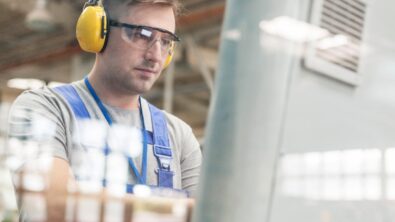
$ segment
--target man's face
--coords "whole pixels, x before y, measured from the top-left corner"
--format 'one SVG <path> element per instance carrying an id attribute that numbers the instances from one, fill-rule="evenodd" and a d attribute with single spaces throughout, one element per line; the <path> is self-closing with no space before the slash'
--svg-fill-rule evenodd
<path id="1" fill-rule="evenodd" d="M 111 30 L 106 48 L 103 53 L 99 54 L 99 60 L 106 69 L 105 77 L 106 81 L 110 84 L 116 85 L 118 89 L 131 94 L 141 94 L 148 91 L 159 77 L 168 54 L 162 50 L 160 41 L 155 41 L 153 45 L 147 49 L 143 49 L 137 46 L 132 42 L 125 41 L 125 34 L 121 28 L 117 27 L 111 27 Z M 172 7 L 160 5 L 152 5 L 139 4 L 128 8 L 118 19 L 119 22 L 124 23 L 147 26 L 163 29 L 174 33 L 175 29 L 175 19 Z"/>

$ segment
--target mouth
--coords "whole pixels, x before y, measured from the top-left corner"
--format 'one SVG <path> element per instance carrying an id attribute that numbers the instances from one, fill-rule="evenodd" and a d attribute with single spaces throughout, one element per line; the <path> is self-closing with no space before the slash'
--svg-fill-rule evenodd
<path id="1" fill-rule="evenodd" d="M 139 71 L 141 73 L 145 76 L 149 76 L 154 75 L 158 72 L 156 70 L 145 68 L 135 68 L 135 70 Z"/>

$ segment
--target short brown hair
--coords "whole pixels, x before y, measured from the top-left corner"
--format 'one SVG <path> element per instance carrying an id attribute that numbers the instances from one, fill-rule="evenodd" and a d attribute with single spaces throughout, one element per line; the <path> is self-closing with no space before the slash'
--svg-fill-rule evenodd
<path id="1" fill-rule="evenodd" d="M 182 10 L 181 7 L 182 9 L 180 2 L 177 0 L 101 0 L 103 1 L 103 5 L 110 17 L 117 18 L 118 15 L 119 17 L 119 12 L 118 10 L 120 6 L 128 5 L 129 6 L 140 4 L 157 4 L 161 5 L 170 6 L 173 8 L 174 15 L 176 16 L 180 14 Z"/>

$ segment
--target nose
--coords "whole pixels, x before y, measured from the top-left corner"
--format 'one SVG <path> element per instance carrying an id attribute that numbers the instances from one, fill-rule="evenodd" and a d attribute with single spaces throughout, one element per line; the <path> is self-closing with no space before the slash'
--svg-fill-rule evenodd
<path id="1" fill-rule="evenodd" d="M 162 55 L 161 44 L 159 40 L 159 39 L 152 43 L 152 44 L 147 50 L 145 55 L 145 59 L 146 59 L 152 62 L 161 62 L 162 60 Z"/>

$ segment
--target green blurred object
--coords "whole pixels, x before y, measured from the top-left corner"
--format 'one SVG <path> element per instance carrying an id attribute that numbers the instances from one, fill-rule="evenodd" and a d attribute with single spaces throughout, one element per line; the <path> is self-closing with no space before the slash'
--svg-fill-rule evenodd
<path id="1" fill-rule="evenodd" d="M 11 210 L 7 210 L 3 212 L 3 216 L 4 215 L 2 219 L 2 222 L 11 222 L 18 221 L 18 212 L 16 211 Z"/>

